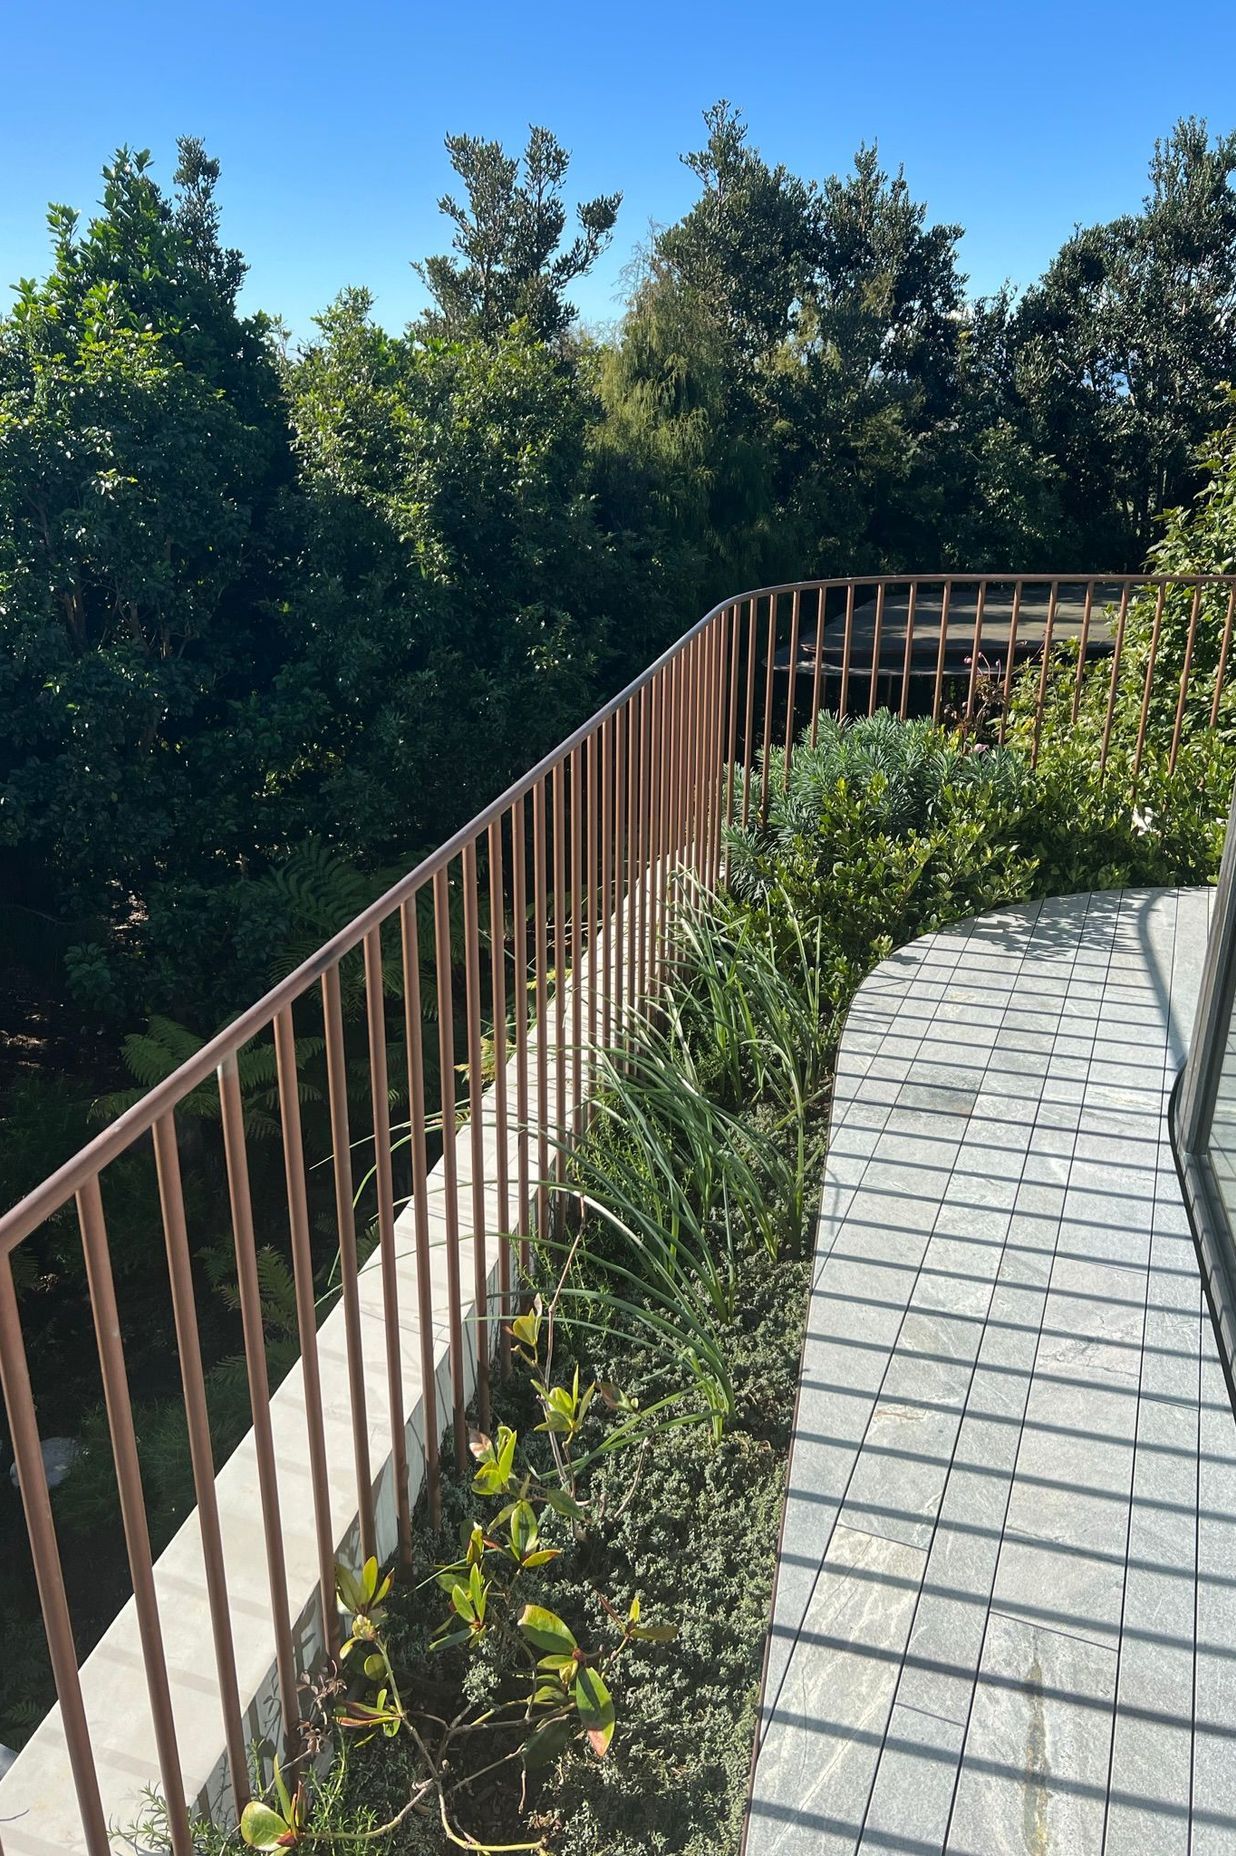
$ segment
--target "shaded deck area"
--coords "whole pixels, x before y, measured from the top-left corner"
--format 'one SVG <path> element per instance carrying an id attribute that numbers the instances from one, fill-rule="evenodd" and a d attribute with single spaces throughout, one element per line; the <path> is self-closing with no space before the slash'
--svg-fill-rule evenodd
<path id="1" fill-rule="evenodd" d="M 852 613 L 850 646 L 851 678 L 867 689 L 873 664 L 877 668 L 880 701 L 893 701 L 905 677 L 911 685 L 933 686 L 940 671 L 947 678 L 967 677 L 976 646 L 981 668 L 1002 674 L 1011 646 L 1018 665 L 1039 657 L 1049 636 L 1054 648 L 1069 642 L 1084 646 L 1087 661 L 1111 654 L 1120 594 L 1118 584 L 1096 581 L 1088 606 L 1084 582 L 1065 582 L 1058 587 L 1053 609 L 1050 586 L 1033 582 L 1023 587 L 1014 624 L 1014 582 L 986 587 L 980 612 L 978 587 L 964 584 L 952 588 L 946 609 L 941 586 L 920 586 L 911 609 L 908 586 L 890 586 L 881 604 L 871 588 L 863 588 Z M 794 672 L 801 685 L 814 680 L 817 651 L 825 678 L 840 674 L 845 660 L 845 597 L 840 589 L 829 596 L 822 637 L 817 616 L 809 615 L 802 625 Z M 784 676 L 791 662 L 787 646 L 776 655 L 777 669 Z"/>
<path id="2" fill-rule="evenodd" d="M 1154 891 L 1062 898 L 984 917 L 922 940 L 885 961 L 858 993 L 842 1044 L 747 1836 L 746 1856 L 893 1852 L 921 1856 L 1231 1856 L 1236 1850 L 1236 1431 L 1168 1141 L 1165 1106 L 1190 1039 L 1211 893 Z"/>

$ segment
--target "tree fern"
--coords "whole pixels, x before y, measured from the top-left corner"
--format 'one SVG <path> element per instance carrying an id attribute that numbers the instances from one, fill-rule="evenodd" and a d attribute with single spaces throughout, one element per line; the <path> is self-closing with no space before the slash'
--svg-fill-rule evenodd
<path id="1" fill-rule="evenodd" d="M 113 1119 L 173 1073 L 201 1049 L 205 1040 L 178 1022 L 160 1015 L 149 1019 L 145 1032 L 129 1034 L 123 1041 L 121 1056 L 140 1087 L 103 1094 L 91 1104 L 91 1118 L 102 1122 Z M 277 1075 L 273 1042 L 264 1039 L 250 1042 L 236 1055 L 246 1131 L 262 1139 L 271 1137 L 279 1132 Z M 220 1118 L 220 1097 L 213 1080 L 188 1092 L 176 1107 L 181 1118 L 214 1121 Z M 322 1091 L 303 1074 L 303 1066 L 321 1054 L 325 1044 L 319 1036 L 296 1037 L 299 1099 L 303 1105 L 322 1100 Z"/>

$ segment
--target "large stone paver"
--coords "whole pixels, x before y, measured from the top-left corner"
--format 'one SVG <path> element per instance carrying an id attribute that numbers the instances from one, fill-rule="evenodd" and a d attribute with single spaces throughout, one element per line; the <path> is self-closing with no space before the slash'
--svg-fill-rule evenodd
<path id="1" fill-rule="evenodd" d="M 1191 1032 L 1208 919 L 1209 891 L 1146 891 L 1063 898 L 998 912 L 921 940 L 885 961 L 859 990 L 842 1040 L 745 1856 L 874 1856 L 1236 1856 L 1236 1436 L 1168 1141 L 1165 1108 Z"/>

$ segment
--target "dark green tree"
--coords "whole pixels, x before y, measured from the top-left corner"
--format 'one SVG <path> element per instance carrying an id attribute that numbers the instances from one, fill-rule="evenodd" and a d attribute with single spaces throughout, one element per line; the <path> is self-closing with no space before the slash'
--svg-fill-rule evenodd
<path id="1" fill-rule="evenodd" d="M 421 325 L 427 333 L 495 340 L 518 321 L 525 321 L 538 339 L 558 341 L 577 315 L 566 294 L 571 284 L 589 270 L 610 241 L 622 194 L 601 195 L 578 206 L 579 233 L 564 246 L 567 218 L 563 191 L 570 155 L 547 129 L 533 126 L 522 157 L 509 156 L 498 142 L 461 134 L 448 136 L 445 145 L 466 192 L 466 204 L 448 193 L 438 204 L 454 226 L 453 253 L 431 257 L 414 265 L 434 300 Z"/>
<path id="2" fill-rule="evenodd" d="M 1224 387 L 1236 374 L 1236 133 L 1210 138 L 1206 123 L 1190 117 L 1157 144 L 1150 167 L 1150 189 L 1140 213 L 1079 231 L 1064 247 L 1038 286 L 1027 292 L 1016 317 L 1016 391 L 1034 449 L 1053 458 L 1069 483 L 1067 555 L 1078 566 L 1133 568 L 1142 560 L 1163 510 L 1187 500 L 1199 488 L 1198 448 L 1221 414 Z"/>
<path id="3" fill-rule="evenodd" d="M 152 888 L 170 873 L 199 873 L 243 855 L 265 837 L 256 796 L 262 791 L 261 744 L 248 720 L 254 693 L 268 686 L 286 647 L 271 605 L 277 582 L 276 512 L 293 467 L 268 325 L 236 310 L 243 264 L 219 244 L 213 194 L 217 168 L 194 142 L 184 142 L 173 195 L 156 185 L 147 156 L 121 152 L 106 173 L 101 213 L 83 230 L 69 208 L 52 208 L 53 268 L 45 283 L 24 282 L 0 328 L 0 773 L 0 850 L 8 899 L 38 906 L 57 918 L 90 916 L 129 926 L 145 917 Z"/>
<path id="4" fill-rule="evenodd" d="M 587 713 L 604 638 L 609 544 L 597 524 L 587 479 L 586 402 L 574 375 L 523 323 L 492 342 L 391 337 L 373 323 L 366 292 L 348 292 L 320 320 L 320 336 L 290 372 L 289 384 L 306 502 L 295 592 L 301 649 L 277 681 L 278 712 L 295 740 L 314 739 L 315 758 L 303 761 L 294 782 L 306 829 L 323 830 L 349 857 L 411 857 L 454 828 Z"/>

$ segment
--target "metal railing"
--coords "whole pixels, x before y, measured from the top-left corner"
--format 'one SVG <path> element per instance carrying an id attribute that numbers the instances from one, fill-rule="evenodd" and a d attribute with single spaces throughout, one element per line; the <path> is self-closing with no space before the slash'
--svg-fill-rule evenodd
<path id="1" fill-rule="evenodd" d="M 93 1856 L 110 1849 L 43 1454 L 12 1253 L 50 1221 L 76 1208 L 170 1843 L 178 1856 L 192 1847 L 108 1231 L 109 1173 L 142 1152 L 153 1161 L 213 1638 L 214 1668 L 234 1801 L 248 1796 L 243 1694 L 239 1693 L 193 1257 L 204 1214 L 184 1188 L 182 1111 L 213 1091 L 249 1393 L 282 1719 L 296 1721 L 297 1664 L 288 1609 L 281 1513 L 287 1469 L 275 1450 L 257 1248 L 269 1207 L 255 1209 L 242 1054 L 272 1044 L 283 1193 L 305 1401 L 304 1455 L 314 1515 L 322 1644 L 338 1648 L 332 1523 L 316 1329 L 325 1198 L 344 1323 L 360 1550 L 375 1550 L 373 1427 L 391 1455 L 399 1556 L 410 1552 L 411 1506 L 395 1230 L 398 1200 L 407 1200 L 414 1236 L 428 1500 L 438 1503 L 438 1434 L 449 1428 L 457 1461 L 466 1458 L 465 1300 L 473 1301 L 475 1401 L 482 1429 L 488 1421 L 491 1370 L 507 1363 L 501 1316 L 514 1304 L 527 1245 L 556 1216 L 550 1182 L 587 1117 L 588 1063 L 570 1055 L 610 1047 L 659 988 L 667 956 L 671 878 L 683 866 L 711 885 L 722 877 L 725 827 L 767 805 L 774 754 L 816 734 L 823 714 L 927 714 L 1002 741 L 1018 666 L 1034 662 L 1032 753 L 1055 712 L 1076 718 L 1100 657 L 1111 660 L 1101 758 L 1107 763 L 1134 602 L 1144 615 L 1136 674 L 1145 678 L 1133 769 L 1142 764 L 1155 689 L 1178 689 L 1169 750 L 1173 766 L 1188 726 L 1217 719 L 1229 663 L 1236 584 L 1233 578 L 958 576 L 817 581 L 754 591 L 720 604 L 596 716 L 0 1219 L 0 1375 L 84 1845 Z M 382 1295 L 387 1409 L 379 1422 L 369 1411 L 358 1284 L 370 1192 Z M 438 1164 L 445 1208 L 450 1411 L 437 1411 L 427 1181 Z M 299 1035 L 312 1026 L 324 1057 L 325 1156 L 306 1153 Z M 1163 647 L 1167 601 L 1191 601 L 1183 659 Z M 470 1142 L 470 1180 L 457 1177 L 455 1129 Z M 474 1282 L 460 1282 L 464 1239 L 470 1240 Z M 393 1132 L 391 1099 L 407 1109 Z"/>

